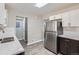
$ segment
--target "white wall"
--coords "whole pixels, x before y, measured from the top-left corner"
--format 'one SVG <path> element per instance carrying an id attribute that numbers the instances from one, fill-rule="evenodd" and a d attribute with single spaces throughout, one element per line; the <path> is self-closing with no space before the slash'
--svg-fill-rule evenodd
<path id="1" fill-rule="evenodd" d="M 28 30 L 29 34 L 28 32 L 28 39 L 30 40 L 27 40 L 31 43 L 34 43 L 32 42 L 43 40 L 43 20 L 36 17 L 35 17 L 28 18 L 31 20 L 28 20 Z"/>
<path id="2" fill-rule="evenodd" d="M 33 15 L 28 15 L 30 14 L 23 13 L 13 10 L 8 10 L 8 16 L 7 25 L 8 27 L 12 27 L 16 29 L 16 16 L 18 16 L 27 17 L 28 19 L 28 44 L 34 43 L 39 41 L 43 40 L 43 21 L 41 17 Z"/>

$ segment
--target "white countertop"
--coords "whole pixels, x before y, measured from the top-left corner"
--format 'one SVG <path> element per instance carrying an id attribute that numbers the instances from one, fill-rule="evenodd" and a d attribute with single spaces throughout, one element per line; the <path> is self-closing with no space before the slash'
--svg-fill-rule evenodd
<path id="1" fill-rule="evenodd" d="M 14 37 L 14 41 L 4 43 L 0 43 L 0 55 L 13 55 L 18 54 L 22 52 L 24 52 L 24 50 L 22 46 L 18 40 L 15 35 L 15 34 L 14 30 L 15 32 L 14 28 L 8 28 L 4 30 L 6 31 L 5 32 L 4 35 L 1 31 L 0 34 L 0 38 L 4 37 L 2 38 L 9 37 Z"/>
<path id="2" fill-rule="evenodd" d="M 14 41 L 10 42 L 2 43 L 0 43 L 0 55 L 14 55 L 19 53 L 24 52 L 24 50 L 22 46 L 19 41 L 18 41 L 16 37 L 13 38 L 15 38 Z"/>
<path id="3" fill-rule="evenodd" d="M 58 36 L 61 37 L 72 39 L 75 40 L 79 40 L 79 36 L 77 35 L 73 35 L 67 34 L 63 35 L 65 34 L 61 35 Z"/>

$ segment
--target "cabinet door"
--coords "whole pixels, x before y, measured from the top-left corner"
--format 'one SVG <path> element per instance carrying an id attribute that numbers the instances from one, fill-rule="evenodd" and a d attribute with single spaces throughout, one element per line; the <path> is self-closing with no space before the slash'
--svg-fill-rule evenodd
<path id="1" fill-rule="evenodd" d="M 63 27 L 68 27 L 70 23 L 70 19 L 69 12 L 64 12 L 66 13 L 62 13 L 62 23 Z"/>
<path id="2" fill-rule="evenodd" d="M 71 52 L 70 45 L 71 47 L 70 43 L 71 45 L 71 40 L 66 38 L 65 41 L 66 45 L 65 43 L 66 52 L 66 55 L 70 55 L 70 50 Z"/>
<path id="3" fill-rule="evenodd" d="M 50 16 L 49 19 L 50 20 L 54 20 L 54 16 Z"/>
<path id="4" fill-rule="evenodd" d="M 79 26 L 79 8 L 78 10 L 74 10 L 70 12 L 70 16 L 71 22 L 71 26 Z"/>
<path id="5" fill-rule="evenodd" d="M 79 55 L 79 41 L 73 40 L 71 40 L 70 52 L 71 55 Z"/>
<path id="6" fill-rule="evenodd" d="M 70 46 L 70 40 L 69 40 L 65 38 L 60 38 L 60 53 L 67 55 L 71 54 L 70 53 L 70 48 L 69 50 Z"/>
<path id="7" fill-rule="evenodd" d="M 64 38 L 60 38 L 60 53 L 67 54 L 66 41 L 65 43 Z"/>
<path id="8" fill-rule="evenodd" d="M 55 14 L 55 19 L 61 19 L 62 17 L 62 15 L 61 14 L 57 14 L 56 16 Z"/>
<path id="9" fill-rule="evenodd" d="M 0 3 L 0 24 L 5 24 L 5 15 L 6 17 L 5 13 L 6 14 L 5 10 L 5 6 L 4 3 Z"/>

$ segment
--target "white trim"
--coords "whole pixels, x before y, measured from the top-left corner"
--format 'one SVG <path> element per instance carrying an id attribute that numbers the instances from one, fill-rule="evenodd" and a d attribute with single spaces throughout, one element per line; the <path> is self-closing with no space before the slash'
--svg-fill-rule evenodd
<path id="1" fill-rule="evenodd" d="M 40 40 L 36 41 L 29 43 L 29 41 L 27 45 L 29 45 L 34 44 L 38 42 L 42 41 L 44 40 Z"/>

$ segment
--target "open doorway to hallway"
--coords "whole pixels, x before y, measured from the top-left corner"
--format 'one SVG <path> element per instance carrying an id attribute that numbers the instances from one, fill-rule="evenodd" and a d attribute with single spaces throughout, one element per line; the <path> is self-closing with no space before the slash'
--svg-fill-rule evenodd
<path id="1" fill-rule="evenodd" d="M 27 18 L 26 17 L 16 16 L 16 37 L 17 37 L 19 41 L 23 42 L 23 45 L 25 43 L 26 44 L 28 42 L 27 37 Z"/>

